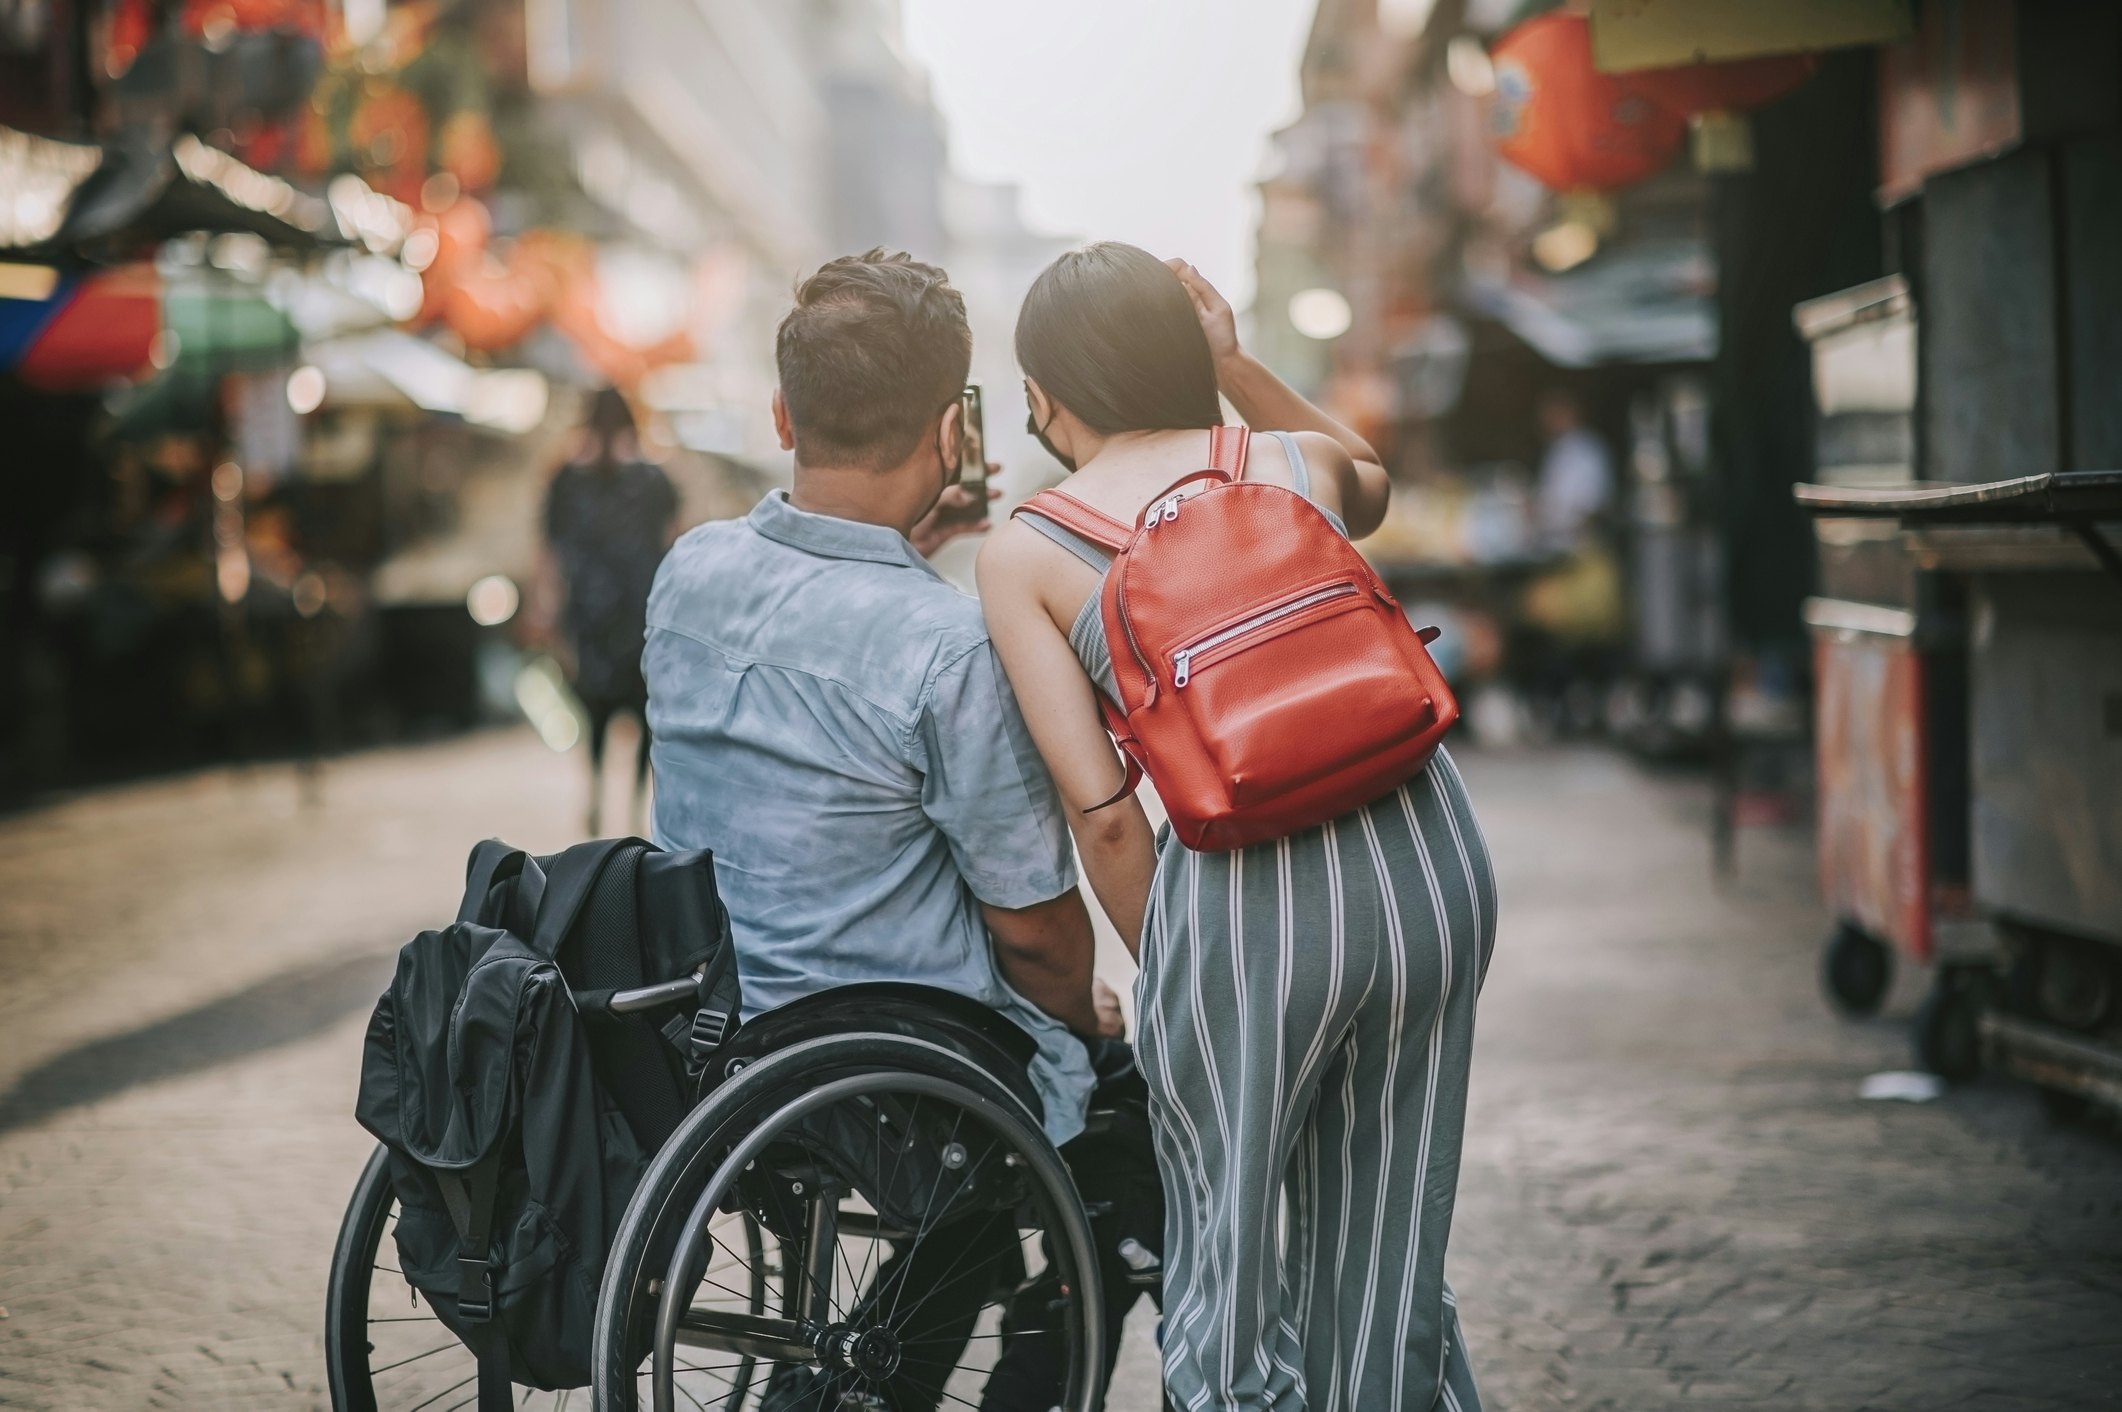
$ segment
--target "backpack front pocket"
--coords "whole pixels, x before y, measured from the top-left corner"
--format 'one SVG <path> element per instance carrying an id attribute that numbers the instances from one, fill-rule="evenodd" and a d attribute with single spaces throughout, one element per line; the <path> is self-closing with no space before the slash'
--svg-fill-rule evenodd
<path id="1" fill-rule="evenodd" d="M 1412 670 L 1403 637 L 1413 636 L 1403 617 L 1388 603 L 1350 580 L 1304 591 L 1248 613 L 1172 654 L 1173 680 L 1236 807 L 1267 802 L 1355 765 L 1385 746 L 1416 735 L 1436 721 L 1437 706 Z"/>

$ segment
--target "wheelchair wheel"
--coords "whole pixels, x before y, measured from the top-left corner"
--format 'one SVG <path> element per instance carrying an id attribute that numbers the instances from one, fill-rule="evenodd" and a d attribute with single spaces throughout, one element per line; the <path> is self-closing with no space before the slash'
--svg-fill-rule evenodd
<path id="1" fill-rule="evenodd" d="M 327 1296 L 326 1359 L 332 1406 L 339 1412 L 449 1412 L 476 1404 L 476 1359 L 431 1312 L 426 1300 L 401 1274 L 391 1229 L 398 1218 L 385 1149 L 378 1146 L 364 1169 L 344 1216 L 335 1250 Z M 767 1263 L 759 1230 L 744 1216 L 718 1221 L 713 1235 L 742 1254 L 741 1265 L 758 1274 L 746 1289 L 703 1302 L 732 1312 L 760 1314 L 767 1312 Z M 752 1359 L 739 1358 L 713 1373 L 679 1367 L 674 1373 L 681 1407 L 692 1397 L 710 1406 L 738 1406 L 752 1382 Z M 560 1412 L 591 1407 L 591 1395 L 583 1389 L 548 1391 L 517 1387 L 516 1407 Z M 740 1285 L 717 1261 L 706 1278 L 721 1286 Z M 737 1269 L 741 1260 L 734 1256 L 726 1264 Z"/>
<path id="2" fill-rule="evenodd" d="M 1088 1221 L 1067 1169 L 1024 1105 L 979 1067 L 943 1047 L 902 1035 L 861 1034 L 813 1039 L 767 1055 L 719 1085 L 658 1154 L 622 1221 L 600 1291 L 594 1360 L 596 1407 L 621 1412 L 648 1405 L 660 1412 L 917 1412 L 965 1406 L 1099 1412 L 1107 1363 L 1096 1260 Z M 766 1258 L 739 1273 L 774 1286 L 772 1309 L 749 1317 L 715 1303 L 735 1256 L 718 1233 L 740 1217 L 761 1231 Z M 685 1390 L 684 1370 L 754 1358 L 753 1401 L 697 1399 Z"/>

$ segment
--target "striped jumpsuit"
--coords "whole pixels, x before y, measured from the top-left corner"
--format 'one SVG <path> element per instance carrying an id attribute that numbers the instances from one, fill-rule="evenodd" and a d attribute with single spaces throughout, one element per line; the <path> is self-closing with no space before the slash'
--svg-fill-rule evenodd
<path id="1" fill-rule="evenodd" d="M 1163 1359 L 1168 1399 L 1189 1412 L 1477 1412 L 1479 1401 L 1443 1266 L 1457 1183 L 1476 995 L 1492 949 L 1497 905 L 1488 855 L 1458 769 L 1442 749 L 1417 778 L 1369 806 L 1283 839 L 1229 852 L 1192 853 L 1164 829 L 1140 955 L 1138 1061 L 1148 1080 L 1168 1204 Z M 1096 594 L 1075 620 L 1070 643 L 1100 689 L 1114 691 L 1110 657 Z M 1029 510 L 1025 522 L 1102 571 L 1109 555 Z M 1285 435 L 1298 492 L 1310 491 L 1300 454 Z"/>

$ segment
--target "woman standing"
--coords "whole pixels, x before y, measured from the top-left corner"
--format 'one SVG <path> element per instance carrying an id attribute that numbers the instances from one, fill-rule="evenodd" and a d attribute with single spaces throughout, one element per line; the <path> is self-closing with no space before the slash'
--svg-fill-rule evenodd
<path id="1" fill-rule="evenodd" d="M 1493 940 L 1496 904 L 1488 857 L 1460 775 L 1444 751 L 1404 787 L 1326 824 L 1232 852 L 1196 853 L 1151 828 L 1135 800 L 1094 811 L 1124 780 L 1094 693 L 1116 693 L 1098 593 L 1109 555 L 1028 509 L 983 547 L 977 573 L 993 637 L 1036 742 L 1066 801 L 1089 881 L 1125 938 L 1139 939 L 1139 1060 L 1150 1084 L 1168 1206 L 1164 1358 L 1168 1398 L 1186 1409 L 1358 1412 L 1479 1406 L 1443 1264 L 1455 1193 L 1476 996 Z M 1245 476 L 1294 489 L 1359 537 L 1383 519 L 1390 483 L 1370 446 L 1242 353 L 1229 306 L 1192 267 L 1111 242 L 1061 256 L 1031 288 L 1015 334 L 1036 436 L 1072 474 L 1068 494 L 1131 525 L 1151 498 L 1208 462 L 1208 428 L 1221 423 L 1220 390 L 1257 432 Z"/>

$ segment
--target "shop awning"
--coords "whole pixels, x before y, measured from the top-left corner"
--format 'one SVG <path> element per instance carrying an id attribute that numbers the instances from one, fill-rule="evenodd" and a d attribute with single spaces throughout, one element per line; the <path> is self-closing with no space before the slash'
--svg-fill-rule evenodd
<path id="1" fill-rule="evenodd" d="M 125 141 L 105 146 L 60 142 L 0 127 L 0 250 L 32 255 L 64 256 L 117 241 L 145 245 L 191 231 L 251 233 L 281 247 L 309 248 L 345 243 L 327 203 L 186 134 L 162 149 Z"/>
<path id="2" fill-rule="evenodd" d="M 1715 267 L 1699 241 L 1671 239 L 1618 245 L 1604 250 L 1580 268 L 1556 276 L 1520 268 L 1506 277 L 1472 276 L 1463 288 L 1460 300 L 1470 311 L 1497 319 L 1544 358 L 1559 367 L 1700 362 L 1716 356 L 1719 326 L 1713 300 Z"/>
<path id="3" fill-rule="evenodd" d="M 1589 13 L 1596 61 L 1600 70 L 1609 72 L 1883 43 L 1906 36 L 1912 27 L 1908 0 L 1669 0 L 1590 0 Z"/>

